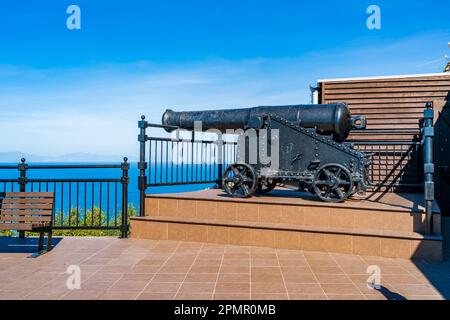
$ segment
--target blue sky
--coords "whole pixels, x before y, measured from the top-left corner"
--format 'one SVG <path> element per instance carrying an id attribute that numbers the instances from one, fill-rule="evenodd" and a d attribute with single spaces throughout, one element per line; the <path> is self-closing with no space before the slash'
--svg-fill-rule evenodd
<path id="1" fill-rule="evenodd" d="M 2 151 L 20 151 L 50 155 L 79 152 L 125 155 L 132 157 L 137 154 L 136 123 L 141 113 L 157 123 L 165 108 L 183 109 L 249 106 L 264 104 L 309 103 L 309 85 L 323 78 L 440 72 L 445 64 L 444 55 L 450 53 L 446 43 L 450 40 L 450 3 L 446 1 L 274 1 L 270 0 L 248 1 L 143 1 L 30 0 L 2 3 L 0 7 L 0 133 L 2 137 Z M 66 7 L 76 3 L 81 9 L 81 30 L 67 30 L 66 25 Z M 367 8 L 371 3 L 381 7 L 381 30 L 370 30 L 366 28 Z"/>

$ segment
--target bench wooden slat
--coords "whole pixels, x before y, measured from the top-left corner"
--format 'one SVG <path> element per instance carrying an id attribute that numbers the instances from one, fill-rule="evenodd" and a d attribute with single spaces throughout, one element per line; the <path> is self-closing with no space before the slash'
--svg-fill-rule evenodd
<path id="1" fill-rule="evenodd" d="M 28 198 L 33 197 L 52 198 L 54 197 L 54 192 L 7 192 L 3 193 L 5 198 L 8 197 L 21 197 Z"/>
<path id="2" fill-rule="evenodd" d="M 52 216 L 24 216 L 20 215 L 22 216 L 1 216 L 0 219 L 0 223 L 4 221 L 13 221 L 24 222 L 28 221 L 37 222 L 50 222 L 52 218 Z"/>
<path id="3" fill-rule="evenodd" d="M 1 202 L 5 204 L 8 203 L 37 203 L 53 203 L 53 198 L 4 198 Z"/>
<path id="4" fill-rule="evenodd" d="M 47 209 L 51 209 L 53 208 L 53 204 L 11 204 L 5 203 L 7 204 L 2 204 L 2 208 L 7 209 Z"/>
<path id="5" fill-rule="evenodd" d="M 52 210 L 33 210 L 35 211 L 29 210 L 22 210 L 0 209 L 0 216 L 7 215 L 28 215 L 43 216 L 52 215 Z"/>
<path id="6" fill-rule="evenodd" d="M 14 230 L 27 231 L 31 231 L 33 228 L 33 224 L 29 223 L 0 223 L 0 230 Z"/>

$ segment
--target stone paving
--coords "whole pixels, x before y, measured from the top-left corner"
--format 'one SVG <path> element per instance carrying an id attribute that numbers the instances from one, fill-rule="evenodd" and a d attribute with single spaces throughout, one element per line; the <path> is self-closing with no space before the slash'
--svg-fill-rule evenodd
<path id="1" fill-rule="evenodd" d="M 22 239 L 2 237 L 0 241 L 0 299 L 239 299 L 362 299 L 445 299 L 450 297 L 450 262 L 436 263 L 344 254 L 210 244 L 193 242 L 144 240 L 140 239 L 120 239 L 109 237 L 67 237 L 60 239 L 54 250 L 37 258 L 28 258 L 36 249 L 36 238 Z M 381 289 L 375 290 L 367 288 L 367 268 L 373 264 L 381 269 Z M 66 282 L 69 276 L 66 271 L 70 265 L 79 266 L 81 273 L 81 289 L 68 290 Z"/>

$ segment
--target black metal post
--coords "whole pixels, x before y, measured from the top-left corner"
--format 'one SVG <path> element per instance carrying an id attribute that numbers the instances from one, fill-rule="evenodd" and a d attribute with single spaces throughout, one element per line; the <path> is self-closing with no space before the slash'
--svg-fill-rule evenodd
<path id="1" fill-rule="evenodd" d="M 218 136 L 217 143 L 217 147 L 218 153 L 217 157 L 218 161 L 217 182 L 217 184 L 218 188 L 222 188 L 223 167 L 224 163 L 223 154 L 223 149 L 225 145 L 226 148 L 226 142 L 225 144 L 223 138 L 222 134 L 219 134 Z"/>
<path id="2" fill-rule="evenodd" d="M 19 191 L 21 192 L 25 192 L 26 190 L 26 182 L 27 184 L 26 172 L 28 168 L 28 164 L 26 164 L 26 160 L 25 158 L 21 158 L 21 162 L 22 163 L 18 164 L 19 176 L 18 180 L 19 186 Z M 25 238 L 25 231 L 19 231 L 19 238 Z"/>
<path id="3" fill-rule="evenodd" d="M 138 137 L 138 140 L 140 144 L 140 159 L 138 164 L 138 168 L 140 173 L 138 179 L 138 187 L 140 194 L 140 204 L 139 215 L 144 217 L 145 213 L 145 192 L 147 185 L 147 179 L 146 175 L 147 163 L 145 160 L 145 145 L 148 138 L 146 134 L 146 128 L 148 127 L 148 123 L 145 119 L 145 115 L 141 115 L 141 119 L 138 123 L 138 127 L 140 128 L 140 133 Z"/>
<path id="4" fill-rule="evenodd" d="M 424 193 L 426 216 L 426 231 L 429 235 L 433 233 L 433 213 L 434 191 L 434 183 L 433 178 L 434 174 L 433 153 L 433 138 L 434 134 L 433 121 L 433 102 L 428 102 L 424 111 L 423 144 L 424 142 Z"/>
<path id="5" fill-rule="evenodd" d="M 123 158 L 123 162 L 121 165 L 122 175 L 121 179 L 122 189 L 122 213 L 121 234 L 121 238 L 126 238 L 128 235 L 129 228 L 128 219 L 128 192 L 129 176 L 128 172 L 131 165 L 127 162 L 129 158 L 125 157 Z"/>

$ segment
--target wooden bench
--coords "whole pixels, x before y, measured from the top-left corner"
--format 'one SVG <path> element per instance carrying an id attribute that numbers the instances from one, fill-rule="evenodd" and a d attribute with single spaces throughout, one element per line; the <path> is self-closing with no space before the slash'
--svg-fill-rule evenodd
<path id="1" fill-rule="evenodd" d="M 54 208 L 54 192 L 6 192 L 0 194 L 0 230 L 12 230 L 37 232 L 40 234 L 39 241 L 38 253 L 43 252 L 44 240 L 44 233 L 47 232 L 48 236 L 46 250 L 50 251 L 52 247 L 51 245 L 52 237 L 52 224 Z"/>

